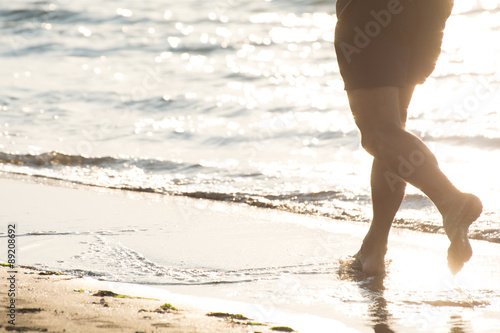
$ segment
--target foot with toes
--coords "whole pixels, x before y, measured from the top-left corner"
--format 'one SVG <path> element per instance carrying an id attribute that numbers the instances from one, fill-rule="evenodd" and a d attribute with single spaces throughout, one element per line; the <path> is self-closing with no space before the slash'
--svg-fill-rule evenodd
<path id="1" fill-rule="evenodd" d="M 479 198 L 471 194 L 463 193 L 455 203 L 447 212 L 443 214 L 443 223 L 445 231 L 451 243 L 448 252 L 448 264 L 450 271 L 454 274 L 458 273 L 466 262 L 472 257 L 472 249 L 468 237 L 468 228 L 480 215 L 482 211 L 482 204 Z"/>

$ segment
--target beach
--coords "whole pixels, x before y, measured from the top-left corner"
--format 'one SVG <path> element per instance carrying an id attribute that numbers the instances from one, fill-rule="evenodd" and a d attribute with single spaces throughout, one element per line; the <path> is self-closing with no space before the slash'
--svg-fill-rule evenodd
<path id="1" fill-rule="evenodd" d="M 339 70 L 333 43 L 336 23 L 335 1 L 233 0 L 168 2 L 155 0 L 108 2 L 93 0 L 19 0 L 3 3 L 0 9 L 0 237 L 0 257 L 2 278 L 0 330 L 13 330 L 6 312 L 13 299 L 27 311 L 16 314 L 19 325 L 36 331 L 217 332 L 230 331 L 268 332 L 274 327 L 288 327 L 299 332 L 487 333 L 500 331 L 500 179 L 497 168 L 500 155 L 500 44 L 486 41 L 500 41 L 500 4 L 494 0 L 456 0 L 445 28 L 441 54 L 432 75 L 415 89 L 408 111 L 407 130 L 421 139 L 436 156 L 440 168 L 460 191 L 476 194 L 483 202 L 483 213 L 468 229 L 474 255 L 456 277 L 448 271 L 446 259 L 448 244 L 439 211 L 423 193 L 410 185 L 392 226 L 386 260 L 387 275 L 369 278 L 350 267 L 372 220 L 370 174 L 373 158 L 362 148 Z M 91 296 L 101 290 L 113 296 Z M 9 296 L 12 283 L 19 293 Z M 208 313 L 228 314 L 212 318 Z"/>
<path id="2" fill-rule="evenodd" d="M 220 331 L 262 331 L 253 326 L 233 325 L 206 317 L 209 312 L 241 314 L 251 321 L 266 324 L 266 329 L 276 326 L 285 326 L 301 332 L 370 332 L 376 328 L 401 332 L 438 332 L 460 328 L 465 332 L 494 332 L 499 329 L 500 299 L 500 252 L 497 244 L 480 241 L 473 241 L 474 257 L 457 276 L 453 277 L 446 267 L 446 236 L 400 230 L 392 233 L 388 256 L 388 275 L 384 278 L 369 278 L 349 268 L 349 256 L 355 252 L 366 230 L 366 224 L 338 222 L 318 217 L 310 217 L 267 209 L 196 199 L 168 197 L 151 194 L 106 190 L 45 180 L 41 183 L 23 176 L 19 179 L 1 179 L 2 189 L 1 200 L 8 209 L 2 209 L 2 220 L 16 224 L 18 262 L 45 271 L 59 272 L 67 275 L 38 275 L 39 271 L 22 270 L 18 274 L 20 303 L 27 302 L 29 308 L 47 307 L 45 316 L 81 303 L 74 311 L 99 320 L 105 325 L 141 328 L 155 323 L 168 322 L 192 331 L 206 332 L 219 331 L 206 325 L 222 325 Z M 138 307 L 153 311 L 165 302 L 186 311 L 169 313 L 144 322 Z M 91 296 L 90 291 L 108 290 L 117 294 L 158 300 L 131 300 L 134 306 L 121 304 L 121 298 Z M 31 288 L 45 295 L 43 306 L 38 304 L 38 298 L 23 294 Z M 125 324 L 119 319 L 123 312 L 132 319 Z M 7 236 L 0 237 L 0 246 L 7 249 Z M 71 318 L 62 317 L 62 325 L 73 325 Z M 33 315 L 19 314 L 19 322 Z M 42 327 L 46 318 L 32 323 Z M 101 297 L 109 304 L 109 309 L 102 306 Z M 43 232 L 37 219 L 44 219 Z M 66 209 L 54 209 L 55 202 Z M 51 224 L 59 228 L 50 232 Z M 116 304 L 117 312 L 109 313 Z M 64 295 L 57 290 L 59 284 Z"/>

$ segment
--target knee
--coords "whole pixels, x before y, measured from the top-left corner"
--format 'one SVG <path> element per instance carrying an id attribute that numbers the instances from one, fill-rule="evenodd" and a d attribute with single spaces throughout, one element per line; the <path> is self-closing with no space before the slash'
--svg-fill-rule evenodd
<path id="1" fill-rule="evenodd" d="M 377 141 L 378 141 L 377 135 L 371 131 L 367 132 L 362 132 L 361 135 L 361 145 L 365 151 L 374 156 L 376 152 L 376 148 L 378 145 Z"/>
<path id="2" fill-rule="evenodd" d="M 361 130 L 361 145 L 367 152 L 373 156 L 377 156 L 383 146 L 397 139 L 399 132 L 403 131 L 400 127 L 390 124 L 392 125 L 380 126 L 374 126 Z"/>

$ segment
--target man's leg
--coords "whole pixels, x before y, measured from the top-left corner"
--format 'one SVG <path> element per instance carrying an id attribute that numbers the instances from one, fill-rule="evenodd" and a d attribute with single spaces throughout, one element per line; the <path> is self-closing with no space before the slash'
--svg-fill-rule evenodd
<path id="1" fill-rule="evenodd" d="M 372 196 L 373 218 L 368 232 L 364 239 L 362 247 L 355 256 L 358 260 L 362 271 L 369 275 L 376 275 L 383 274 L 385 270 L 384 260 L 387 249 L 387 243 L 390 229 L 395 216 L 400 206 L 405 194 L 406 182 L 401 180 L 397 182 L 391 187 L 384 176 L 391 171 L 381 162 L 374 157 L 371 174 L 371 190 Z M 415 86 L 410 86 L 403 88 L 399 88 L 399 114 L 402 128 L 405 128 L 408 108 Z"/>
<path id="2" fill-rule="evenodd" d="M 453 185 L 439 169 L 436 158 L 423 142 L 413 135 L 405 131 L 400 118 L 400 104 L 399 87 L 377 87 L 375 88 L 348 90 L 349 103 L 357 125 L 361 132 L 363 147 L 389 171 L 383 171 L 387 185 L 391 191 L 397 191 L 400 181 L 399 177 L 420 189 L 432 200 L 443 216 L 443 222 L 446 233 L 451 241 L 448 256 L 450 268 L 455 272 L 461 269 L 464 262 L 468 261 L 472 253 L 467 236 L 468 227 L 480 215 L 482 208 L 480 201 L 474 196 L 462 193 L 457 189 Z M 380 230 L 389 230 L 386 225 Z"/>

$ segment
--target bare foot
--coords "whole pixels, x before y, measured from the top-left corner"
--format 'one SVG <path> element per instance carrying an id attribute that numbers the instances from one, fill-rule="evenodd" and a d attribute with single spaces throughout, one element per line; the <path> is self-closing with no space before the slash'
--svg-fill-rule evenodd
<path id="1" fill-rule="evenodd" d="M 472 249 L 467 235 L 469 226 L 479 217 L 482 211 L 482 204 L 479 198 L 471 194 L 463 193 L 455 205 L 445 214 L 443 214 L 443 224 L 446 233 L 451 242 L 448 252 L 448 264 L 450 271 L 454 274 L 458 273 L 462 268 L 465 262 L 466 262 L 472 257 Z"/>
<path id="2" fill-rule="evenodd" d="M 381 275 L 385 274 L 385 263 L 384 259 L 387 248 L 386 246 L 380 247 L 382 250 L 378 249 L 373 251 L 369 251 L 363 247 L 354 255 L 355 261 L 352 267 L 361 271 L 369 276 L 374 276 Z"/>

